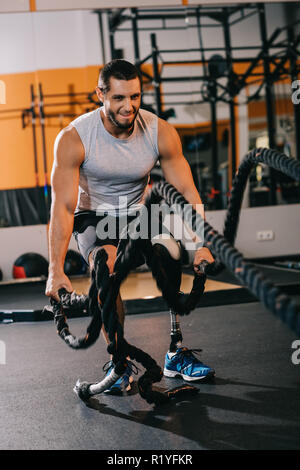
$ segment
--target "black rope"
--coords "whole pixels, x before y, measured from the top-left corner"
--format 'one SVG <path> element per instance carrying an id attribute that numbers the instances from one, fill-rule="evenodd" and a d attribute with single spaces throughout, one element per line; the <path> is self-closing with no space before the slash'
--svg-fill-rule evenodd
<path id="1" fill-rule="evenodd" d="M 255 148 L 247 154 L 241 163 L 234 179 L 228 206 L 224 227 L 224 236 L 229 243 L 234 244 L 239 221 L 239 217 L 243 196 L 248 178 L 253 167 L 260 163 L 265 164 L 283 173 L 300 182 L 300 162 L 274 150 L 266 148 Z"/>
<path id="2" fill-rule="evenodd" d="M 55 324 L 59 335 L 68 345 L 74 349 L 86 348 L 92 345 L 98 337 L 103 323 L 110 341 L 107 350 L 113 357 L 114 368 L 109 378 L 105 378 L 97 384 L 93 384 L 77 381 L 74 390 L 82 400 L 86 400 L 94 394 L 100 393 L 111 386 L 125 371 L 127 364 L 127 357 L 140 363 L 146 369 L 144 374 L 138 379 L 138 388 L 141 396 L 149 403 L 160 404 L 182 393 L 180 388 L 163 393 L 153 390 L 152 384 L 161 380 L 163 374 L 161 368 L 150 355 L 130 344 L 124 338 L 123 328 L 119 321 L 116 308 L 116 300 L 121 283 L 127 275 L 131 265 L 130 260 L 131 253 L 133 253 L 136 261 L 136 252 L 133 248 L 136 241 L 129 241 L 128 248 L 121 251 L 125 257 L 124 264 L 120 263 L 120 258 L 117 272 L 110 275 L 106 262 L 107 254 L 103 248 L 99 248 L 94 255 L 94 268 L 92 272 L 92 281 L 88 297 L 89 301 L 88 308 L 92 316 L 92 320 L 87 330 L 87 334 L 82 338 L 77 338 L 70 333 L 64 309 L 64 301 L 70 309 L 73 300 L 74 305 L 83 299 L 68 293 L 63 289 L 59 291 L 60 302 L 52 301 Z M 194 387 L 190 386 L 183 389 L 191 393 L 195 392 Z"/>
<path id="3" fill-rule="evenodd" d="M 108 269 L 100 271 L 96 278 L 98 282 L 97 286 L 100 298 L 103 322 L 111 342 L 107 349 L 109 353 L 113 355 L 113 361 L 117 366 L 125 362 L 127 356 L 136 361 L 142 364 L 146 371 L 140 378 L 138 382 L 139 391 L 142 397 L 146 399 L 148 403 L 161 403 L 169 399 L 165 394 L 152 390 L 152 384 L 161 380 L 163 374 L 161 369 L 150 355 L 130 344 L 124 339 L 123 328 L 119 322 L 116 307 L 116 300 L 121 284 L 138 258 L 140 260 L 142 255 L 146 260 L 150 267 L 154 265 L 153 259 L 162 266 L 162 253 L 158 250 L 157 245 L 153 247 L 150 240 L 130 238 L 122 239 L 117 251 L 117 256 L 114 267 L 114 273 L 110 277 L 110 282 L 107 281 L 108 273 Z M 170 283 L 175 280 L 174 275 L 174 266 L 173 261 L 169 253 L 164 252 L 165 267 L 168 266 L 168 270 L 164 270 L 164 283 L 168 278 Z M 204 288 L 201 284 L 202 288 L 200 294 L 194 286 L 193 298 L 202 295 Z M 95 270 L 99 264 L 96 260 L 101 249 L 95 253 L 94 262 Z M 181 278 L 181 267 L 177 264 L 177 276 L 180 281 Z M 178 280 L 175 289 L 179 290 L 180 284 Z M 134 228 L 138 229 L 136 223 Z M 190 390 L 194 390 L 191 386 Z"/>
<path id="4" fill-rule="evenodd" d="M 172 299 L 173 292 L 177 296 L 181 278 L 181 265 L 173 260 L 166 249 L 157 245 L 153 246 L 149 240 L 135 240 L 130 238 L 121 242 L 119 247 L 113 274 L 110 275 L 106 262 L 107 254 L 103 248 L 99 248 L 94 254 L 94 268 L 92 272 L 92 280 L 88 298 L 88 309 L 92 316 L 92 320 L 84 337 L 78 339 L 70 333 L 64 309 L 65 302 L 69 310 L 73 300 L 73 306 L 80 300 L 83 304 L 83 299 L 72 295 L 63 290 L 59 290 L 60 302 L 52 301 L 55 324 L 59 335 L 73 349 L 87 348 L 93 344 L 99 336 L 102 324 L 107 332 L 110 341 L 107 350 L 113 357 L 114 368 L 109 379 L 105 378 L 97 384 L 90 384 L 78 381 L 74 389 L 81 399 L 86 400 L 95 393 L 99 393 L 113 384 L 123 374 L 127 364 L 127 356 L 141 364 L 147 371 L 138 379 L 138 386 L 140 394 L 149 403 L 161 404 L 182 392 L 181 388 L 164 393 L 159 392 L 152 389 L 152 384 L 161 380 L 163 375 L 161 369 L 151 356 L 142 350 L 128 343 L 124 338 L 123 328 L 119 321 L 116 308 L 116 299 L 122 282 L 127 276 L 132 265 L 143 256 L 153 269 L 154 276 L 158 277 L 158 285 L 161 285 L 168 304 L 173 306 Z M 187 307 L 191 309 L 195 302 L 195 298 L 201 296 L 203 292 L 205 279 L 204 275 L 194 276 L 202 281 L 194 282 L 190 301 L 181 305 L 175 303 L 176 306 L 184 307 L 184 312 L 188 314 Z M 184 390 L 194 393 L 194 387 L 185 385 Z M 175 277 L 177 277 L 175 289 L 171 283 L 175 281 Z M 178 271 L 174 274 L 174 262 Z M 160 270 L 164 271 L 161 276 Z"/>
<path id="5" fill-rule="evenodd" d="M 218 263 L 222 263 L 272 312 L 276 315 L 294 331 L 300 335 L 300 308 L 293 299 L 286 295 L 268 279 L 252 264 L 245 261 L 241 253 L 231 245 L 235 238 L 243 194 L 249 174 L 253 166 L 259 163 L 264 163 L 299 181 L 300 181 L 300 162 L 274 150 L 258 148 L 251 151 L 242 162 L 235 179 L 224 228 L 224 237 L 220 234 L 204 220 L 204 232 L 205 244 L 212 252 Z M 160 196 L 170 205 L 179 207 L 181 213 L 188 203 L 182 195 L 171 185 L 161 181 L 153 189 L 155 196 Z M 191 226 L 195 227 L 197 234 L 196 218 L 201 216 L 190 206 L 190 211 L 185 213 L 185 220 Z"/>
<path id="6" fill-rule="evenodd" d="M 97 299 L 97 294 L 95 276 L 95 274 L 93 270 L 88 296 L 79 296 L 68 292 L 64 289 L 60 289 L 58 293 L 60 300 L 58 303 L 54 298 L 50 300 L 54 317 L 54 322 L 58 333 L 68 346 L 74 349 L 85 349 L 94 344 L 99 337 L 102 325 L 102 320 Z M 66 310 L 69 311 L 78 309 L 84 306 L 92 317 L 84 337 L 76 338 L 70 331 L 67 322 Z"/>
<path id="7" fill-rule="evenodd" d="M 181 262 L 173 259 L 166 248 L 158 243 L 152 246 L 150 234 L 147 239 L 138 238 L 141 231 L 141 224 L 146 222 L 146 216 L 148 220 L 148 227 L 151 227 L 152 206 L 164 200 L 171 206 L 177 202 L 181 195 L 173 188 L 177 195 L 167 199 L 167 188 L 172 187 L 164 182 L 154 184 L 150 194 L 146 199 L 144 205 L 141 210 L 142 212 L 138 218 L 126 227 L 121 235 L 121 240 L 118 247 L 114 270 L 121 284 L 135 264 L 136 260 L 142 257 L 150 269 L 159 289 L 160 289 L 169 308 L 181 315 L 187 315 L 195 308 L 204 292 L 207 271 L 211 272 L 214 268 L 204 260 L 199 267 L 199 272 L 194 274 L 192 289 L 188 295 L 184 295 L 179 291 L 181 280 Z M 196 211 L 191 213 L 192 205 L 187 205 L 180 215 L 186 217 L 187 214 L 186 207 L 192 216 L 187 221 L 191 228 L 195 231 L 202 218 Z M 122 238 L 126 231 L 130 234 L 127 238 Z M 187 203 L 183 198 L 185 205 Z"/>

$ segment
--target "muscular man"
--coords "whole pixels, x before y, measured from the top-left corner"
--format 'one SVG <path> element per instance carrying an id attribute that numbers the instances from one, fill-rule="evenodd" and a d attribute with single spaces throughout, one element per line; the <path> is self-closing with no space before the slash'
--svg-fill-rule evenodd
<path id="1" fill-rule="evenodd" d="M 124 60 L 114 60 L 104 66 L 100 73 L 98 85 L 96 89 L 97 95 L 103 106 L 76 119 L 58 135 L 54 147 L 55 155 L 52 173 L 52 204 L 49 236 L 50 254 L 49 275 L 45 294 L 58 300 L 58 290 L 63 287 L 69 291 L 73 290 L 70 280 L 64 273 L 64 260 L 74 227 L 80 252 L 92 269 L 94 252 L 101 246 L 105 249 L 108 255 L 108 268 L 113 272 L 118 242 L 118 235 L 103 239 L 99 238 L 99 222 L 106 216 L 112 215 L 120 225 L 124 212 L 129 219 L 138 205 L 142 203 L 151 170 L 159 159 L 164 178 L 170 183 L 204 216 L 201 200 L 194 184 L 189 165 L 183 155 L 180 139 L 173 126 L 149 112 L 140 108 L 141 100 L 141 79 L 136 67 Z M 166 353 L 164 372 L 169 378 L 179 375 L 186 380 L 200 380 L 214 375 L 214 370 L 199 361 L 188 348 L 181 347 L 181 340 Z M 210 251 L 205 247 L 200 247 L 194 254 L 194 269 L 205 259 L 210 263 L 214 261 Z M 132 365 L 129 361 L 129 365 L 122 378 L 114 385 L 114 389 L 129 389 L 132 378 Z M 120 322 L 124 325 L 124 313 L 122 301 L 119 294 L 117 301 L 117 311 Z M 179 321 L 176 315 L 176 327 L 180 332 Z M 120 205 L 120 200 L 126 201 L 126 207 Z"/>

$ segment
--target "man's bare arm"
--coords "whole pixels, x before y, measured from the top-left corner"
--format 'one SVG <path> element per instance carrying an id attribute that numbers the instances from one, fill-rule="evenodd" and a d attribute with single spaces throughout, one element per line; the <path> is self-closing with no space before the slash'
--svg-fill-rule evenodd
<path id="1" fill-rule="evenodd" d="M 59 134 L 56 140 L 54 148 L 54 161 L 51 178 L 52 192 L 52 200 L 49 233 L 49 275 L 46 290 L 46 295 L 57 298 L 57 293 L 60 287 L 65 287 L 68 291 L 72 290 L 71 284 L 68 278 L 64 273 L 64 261 L 72 233 L 74 218 L 74 211 L 76 207 L 78 193 L 79 173 L 79 168 L 84 159 L 84 147 L 75 128 L 69 126 Z"/>
<path id="2" fill-rule="evenodd" d="M 194 182 L 190 167 L 183 154 L 181 142 L 178 134 L 175 128 L 165 121 L 160 119 L 158 129 L 158 144 L 160 155 L 160 163 L 165 179 L 177 189 L 201 216 L 205 219 L 204 207 Z M 202 260 L 206 260 L 211 263 L 215 260 L 207 248 L 203 247 L 198 250 L 195 255 L 194 264 L 196 270 Z"/>
<path id="3" fill-rule="evenodd" d="M 182 145 L 178 134 L 174 127 L 165 121 L 161 120 L 159 122 L 158 139 L 160 155 L 160 163 L 165 179 L 175 187 L 195 209 L 199 211 L 204 219 L 204 210 L 202 207 L 202 201 L 194 183 L 190 167 L 182 152 Z"/>

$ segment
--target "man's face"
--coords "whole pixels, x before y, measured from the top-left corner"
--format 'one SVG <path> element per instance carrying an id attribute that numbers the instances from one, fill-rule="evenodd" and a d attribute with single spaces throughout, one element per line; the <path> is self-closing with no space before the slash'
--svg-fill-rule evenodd
<path id="1" fill-rule="evenodd" d="M 127 81 L 125 80 L 119 80 L 111 76 L 110 81 L 110 87 L 109 91 L 102 93 L 98 87 L 97 90 L 97 94 L 99 98 L 103 103 L 105 109 L 105 113 L 107 117 L 114 126 L 120 129 L 130 129 L 133 125 L 141 104 L 141 88 L 139 79 L 135 78 Z"/>

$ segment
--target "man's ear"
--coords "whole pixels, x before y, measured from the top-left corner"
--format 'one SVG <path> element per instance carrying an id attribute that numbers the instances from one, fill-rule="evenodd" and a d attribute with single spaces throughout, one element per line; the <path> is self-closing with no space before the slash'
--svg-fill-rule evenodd
<path id="1" fill-rule="evenodd" d="M 104 97 L 103 93 L 99 87 L 97 86 L 95 90 L 98 98 L 99 100 L 99 101 L 103 103 L 104 101 Z"/>

